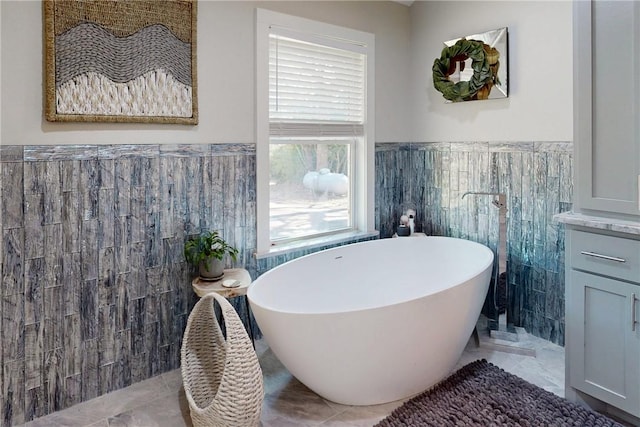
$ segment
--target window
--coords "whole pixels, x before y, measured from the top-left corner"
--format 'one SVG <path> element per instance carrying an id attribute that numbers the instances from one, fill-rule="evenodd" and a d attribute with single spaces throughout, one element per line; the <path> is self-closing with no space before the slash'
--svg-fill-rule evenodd
<path id="1" fill-rule="evenodd" d="M 306 242 L 310 239 L 360 231 L 365 232 L 373 228 L 373 121 L 369 111 L 373 112 L 373 35 L 304 19 L 257 9 L 257 79 L 258 254 L 267 254 L 271 249 L 295 242 Z"/>

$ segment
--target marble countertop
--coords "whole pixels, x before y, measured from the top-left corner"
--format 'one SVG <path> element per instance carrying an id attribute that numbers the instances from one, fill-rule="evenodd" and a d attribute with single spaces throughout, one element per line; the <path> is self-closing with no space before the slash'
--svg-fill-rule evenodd
<path id="1" fill-rule="evenodd" d="M 624 220 L 614 218 L 594 216 L 573 212 L 564 212 L 553 216 L 554 220 L 569 225 L 580 226 L 635 235 L 640 235 L 640 222 L 636 221 Z"/>

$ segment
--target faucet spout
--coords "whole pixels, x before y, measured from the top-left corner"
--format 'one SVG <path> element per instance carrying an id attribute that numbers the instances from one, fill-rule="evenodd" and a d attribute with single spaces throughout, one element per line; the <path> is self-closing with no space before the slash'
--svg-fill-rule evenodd
<path id="1" fill-rule="evenodd" d="M 497 198 L 492 201 L 492 204 L 498 208 L 502 211 L 506 213 L 506 196 L 504 193 L 494 192 L 465 192 L 461 198 L 464 199 L 468 195 L 483 195 L 496 196 Z"/>
<path id="2" fill-rule="evenodd" d="M 474 192 L 468 191 L 463 194 L 461 198 L 463 199 L 468 195 L 488 195 L 499 196 L 503 193 L 491 192 Z"/>

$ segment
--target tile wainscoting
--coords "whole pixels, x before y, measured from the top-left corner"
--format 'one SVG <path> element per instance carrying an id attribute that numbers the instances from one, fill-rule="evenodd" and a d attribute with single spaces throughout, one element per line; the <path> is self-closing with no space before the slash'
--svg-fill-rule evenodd
<path id="1" fill-rule="evenodd" d="M 313 251 L 308 250 L 257 260 L 253 256 L 256 245 L 256 162 L 254 144 L 207 144 L 199 145 L 142 145 L 0 146 L 0 258 L 1 263 L 0 344 L 0 426 L 15 425 L 177 368 L 183 331 L 195 298 L 190 285 L 194 270 L 185 264 L 182 249 L 186 238 L 208 229 L 224 230 L 224 237 L 240 249 L 237 265 L 248 269 L 252 278 L 288 260 Z M 418 210 L 417 227 L 429 233 L 464 237 L 495 245 L 498 214 L 486 198 L 459 200 L 464 190 L 500 190 L 509 194 L 509 267 L 521 323 L 528 331 L 556 342 L 563 342 L 563 230 L 551 221 L 552 214 L 571 208 L 571 144 L 455 144 L 377 144 L 376 149 L 376 222 L 382 238 L 391 236 L 402 210 L 410 206 Z M 244 304 L 236 300 L 236 307 L 244 320 Z"/>
<path id="2" fill-rule="evenodd" d="M 498 240 L 498 209 L 492 206 L 490 196 L 467 196 L 464 200 L 460 197 L 467 191 L 501 192 L 507 195 L 507 223 L 509 306 L 516 326 L 522 326 L 530 333 L 558 344 L 564 345 L 564 228 L 553 221 L 553 214 L 570 210 L 572 197 L 572 143 L 565 142 L 475 143 L 402 143 L 376 144 L 376 226 L 382 238 L 392 236 L 401 215 L 408 208 L 417 209 L 416 230 L 432 235 L 452 236 L 473 240 L 487 245 L 495 251 Z"/>
<path id="3" fill-rule="evenodd" d="M 0 146 L 1 163 L 2 241 L 1 348 L 0 401 L 3 426 L 18 424 L 179 367 L 180 349 L 185 322 L 196 298 L 191 289 L 192 268 L 184 263 L 183 244 L 187 237 L 208 229 L 223 229 L 224 237 L 240 249 L 237 265 L 246 266 L 255 278 L 255 144 L 206 145 Z"/>

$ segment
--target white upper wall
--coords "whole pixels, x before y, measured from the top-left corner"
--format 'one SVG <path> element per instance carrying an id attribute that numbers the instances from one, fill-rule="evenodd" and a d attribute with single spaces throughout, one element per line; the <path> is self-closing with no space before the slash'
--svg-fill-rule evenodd
<path id="1" fill-rule="evenodd" d="M 200 143 L 255 142 L 254 9 L 259 7 L 374 33 L 376 37 L 376 137 L 378 142 L 431 141 L 572 141 L 572 18 L 570 1 L 425 1 L 417 1 L 409 8 L 393 2 L 328 1 L 198 1 L 198 85 L 200 122 L 198 126 L 145 124 L 49 123 L 43 119 L 43 96 L 42 7 L 39 1 L 2 1 L 0 5 L 1 77 L 1 144 L 27 144 Z M 434 60 L 440 56 L 443 41 L 504 26 L 509 27 L 510 94 L 508 99 L 450 104 L 433 88 L 431 70 Z"/>
<path id="2" fill-rule="evenodd" d="M 536 1 L 417 1 L 410 7 L 411 31 L 411 141 L 573 141 L 572 121 L 572 5 L 570 1 Z M 509 98 L 496 100 L 449 103 L 433 87 L 431 70 L 435 59 L 440 57 L 444 41 L 507 26 L 509 33 Z"/>
<path id="3" fill-rule="evenodd" d="M 13 145 L 188 143 L 255 143 L 255 7 L 263 8 L 373 33 L 376 38 L 376 139 L 380 142 L 409 141 L 409 63 L 410 9 L 397 3 L 372 1 L 289 1 L 277 2 L 255 1 L 198 1 L 198 29 L 197 38 L 199 126 L 144 124 L 68 123 L 51 123 L 43 120 L 43 81 L 42 6 L 40 1 L 2 1 L 0 5 L 1 77 L 1 143 Z"/>

